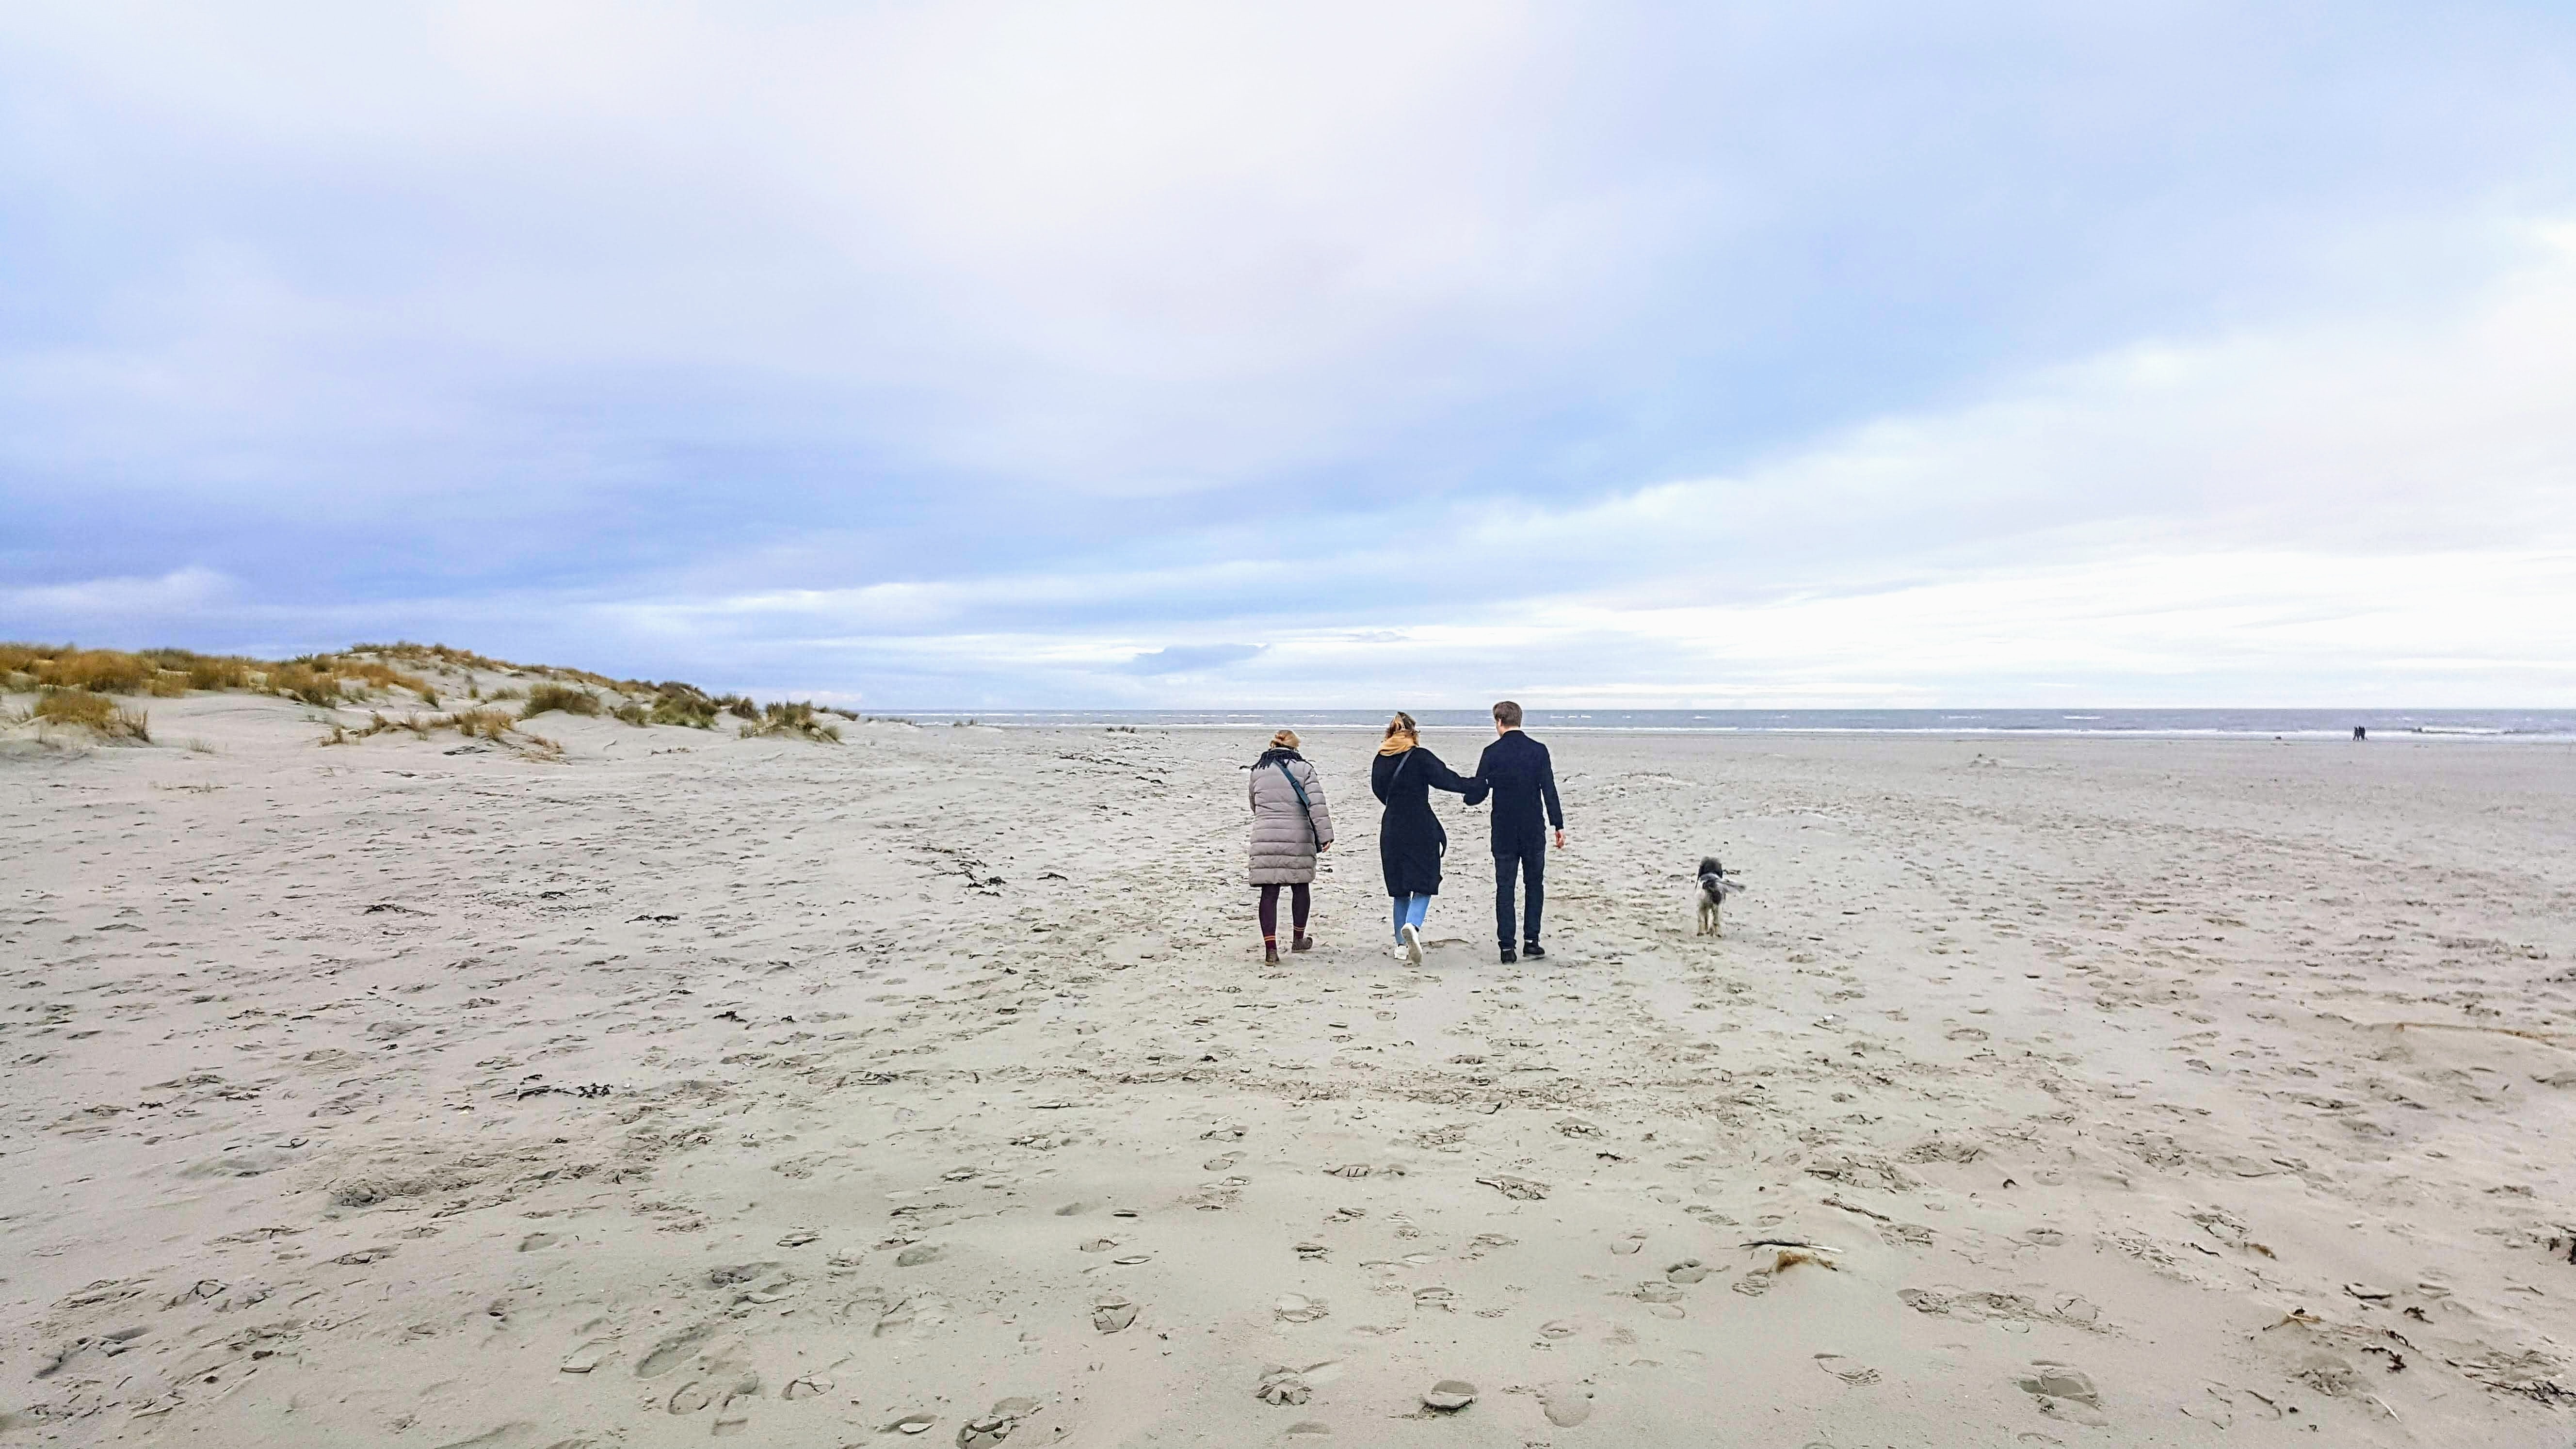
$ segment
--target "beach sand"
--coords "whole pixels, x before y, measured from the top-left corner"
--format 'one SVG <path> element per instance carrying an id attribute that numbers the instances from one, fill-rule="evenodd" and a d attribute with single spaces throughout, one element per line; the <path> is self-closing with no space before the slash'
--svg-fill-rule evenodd
<path id="1" fill-rule="evenodd" d="M 948 1445 L 2551 1445 L 2576 1435 L 2576 762 L 2567 747 L 2476 744 L 1557 735 L 1572 844 L 1552 859 L 1548 961 L 1496 966 L 1481 816 L 1442 796 L 1454 843 L 1422 970 L 1388 958 L 1362 734 L 1310 738 L 1344 834 L 1318 887 L 1318 951 L 1265 971 L 1243 874 L 1244 774 L 1261 734 L 848 726 L 844 745 L 548 718 L 564 758 L 394 734 L 317 748 L 316 711 L 271 698 L 151 700 L 156 745 L 0 757 L 0 1443 L 353 1446 Z M 1689 877 L 1710 850 L 1746 879 L 1719 940 L 1693 938 Z M 1433 731 L 1427 743 L 1466 766 L 1484 737 Z"/>

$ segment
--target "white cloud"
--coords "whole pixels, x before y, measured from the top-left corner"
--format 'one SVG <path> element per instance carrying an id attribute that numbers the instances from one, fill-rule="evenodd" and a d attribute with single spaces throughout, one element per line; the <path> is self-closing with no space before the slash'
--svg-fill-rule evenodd
<path id="1" fill-rule="evenodd" d="M 164 620 L 235 600 L 240 593 L 237 582 L 213 570 L 190 566 L 153 578 L 116 577 L 98 578 L 62 584 L 0 588 L 0 627 L 16 633 L 41 634 L 50 630 L 100 626 L 121 626 L 133 621 Z"/>

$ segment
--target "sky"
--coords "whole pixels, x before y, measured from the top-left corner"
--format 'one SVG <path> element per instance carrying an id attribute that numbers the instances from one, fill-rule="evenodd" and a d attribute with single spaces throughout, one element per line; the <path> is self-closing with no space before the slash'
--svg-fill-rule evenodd
<path id="1" fill-rule="evenodd" d="M 2561 4 L 1362 5 L 226 4 L 25 3 L 0 14 L 0 637 L 283 655 L 391 638 L 859 707 L 1474 707 L 1506 693 L 1534 706 L 2576 705 L 2576 10 Z"/>

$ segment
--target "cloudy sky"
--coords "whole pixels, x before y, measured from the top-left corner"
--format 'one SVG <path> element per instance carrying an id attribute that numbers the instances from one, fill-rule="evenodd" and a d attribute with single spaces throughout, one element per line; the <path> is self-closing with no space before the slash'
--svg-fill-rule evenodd
<path id="1" fill-rule="evenodd" d="M 1299 5 L 150 5 L 29 0 L 0 19 L 0 635 L 278 653 L 405 636 L 517 657 L 881 706 L 1476 705 L 1501 692 L 1552 705 L 2576 704 L 2576 12 L 2563 5 Z"/>

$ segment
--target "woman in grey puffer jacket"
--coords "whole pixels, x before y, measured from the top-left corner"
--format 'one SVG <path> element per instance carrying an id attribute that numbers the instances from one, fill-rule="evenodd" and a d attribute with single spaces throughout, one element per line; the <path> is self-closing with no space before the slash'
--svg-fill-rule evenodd
<path id="1" fill-rule="evenodd" d="M 1248 788 L 1252 816 L 1249 882 L 1260 889 L 1259 916 L 1265 943 L 1265 964 L 1278 964 L 1277 927 L 1278 895 L 1283 885 L 1291 891 L 1293 937 L 1291 950 L 1304 952 L 1313 946 L 1305 931 L 1318 853 L 1329 848 L 1334 838 L 1329 808 L 1316 770 L 1297 753 L 1299 740 L 1293 731 L 1282 729 L 1251 770 Z"/>

